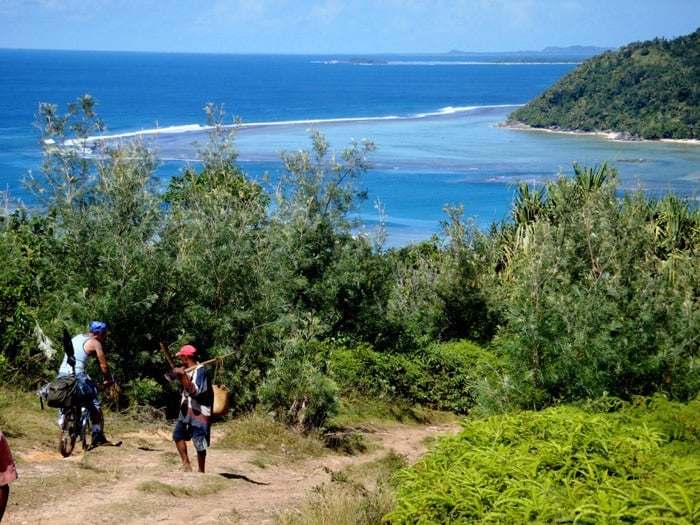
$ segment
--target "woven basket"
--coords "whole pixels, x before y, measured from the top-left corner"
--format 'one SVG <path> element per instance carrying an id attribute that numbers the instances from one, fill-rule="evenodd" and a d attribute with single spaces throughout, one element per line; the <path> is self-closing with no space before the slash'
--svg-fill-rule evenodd
<path id="1" fill-rule="evenodd" d="M 222 384 L 213 384 L 213 390 L 214 398 L 212 408 L 212 414 L 215 416 L 220 416 L 224 415 L 228 412 L 229 406 L 229 390 L 227 386 Z"/>

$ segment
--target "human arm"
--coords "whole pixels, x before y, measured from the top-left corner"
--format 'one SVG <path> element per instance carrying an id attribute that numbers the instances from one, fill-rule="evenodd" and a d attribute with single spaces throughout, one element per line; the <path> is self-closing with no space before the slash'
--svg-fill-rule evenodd
<path id="1" fill-rule="evenodd" d="M 171 370 L 179 379 L 181 383 L 183 390 L 187 392 L 190 396 L 196 395 L 196 386 L 193 382 L 185 367 L 176 367 Z"/>
<path id="2" fill-rule="evenodd" d="M 204 378 L 205 371 L 202 367 L 198 367 L 188 372 L 188 368 L 182 367 L 175 367 L 172 371 L 175 375 L 179 377 L 183 390 L 187 392 L 192 397 L 198 396 L 206 387 L 206 382 Z"/>
<path id="3" fill-rule="evenodd" d="M 86 342 L 84 348 L 87 352 L 96 356 L 103 376 L 103 385 L 107 386 L 115 382 L 114 380 L 101 342 L 96 339 L 91 339 Z"/>

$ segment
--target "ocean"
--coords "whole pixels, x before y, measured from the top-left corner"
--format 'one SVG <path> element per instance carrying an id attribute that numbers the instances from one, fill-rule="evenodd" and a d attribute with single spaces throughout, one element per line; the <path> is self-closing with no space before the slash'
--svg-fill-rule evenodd
<path id="1" fill-rule="evenodd" d="M 18 50 L 0 49 L 0 189 L 23 201 L 32 202 L 21 183 L 29 170 L 37 170 L 41 160 L 38 132 L 33 125 L 40 102 L 56 103 L 60 110 L 86 92 L 93 96 L 110 135 L 142 133 L 155 136 L 161 165 L 157 173 L 165 182 L 193 157 L 192 142 L 205 140 L 197 126 L 205 124 L 204 106 L 209 102 L 223 106 L 229 118 L 239 117 L 243 123 L 236 140 L 241 168 L 258 181 L 265 172 L 273 177 L 281 169 L 280 152 L 311 148 L 309 129 L 318 128 L 326 135 L 333 149 L 340 151 L 353 140 L 370 139 L 379 147 L 370 157 L 373 167 L 362 179 L 370 197 L 360 213 L 369 232 L 378 222 L 377 204 L 384 212 L 389 246 L 399 246 L 425 239 L 439 232 L 445 206 L 464 206 L 464 217 L 472 217 L 481 228 L 507 219 L 517 182 L 539 183 L 560 173 L 571 174 L 573 162 L 593 166 L 612 161 L 620 172 L 621 191 L 642 185 L 649 194 L 674 193 L 696 197 L 700 188 L 700 146 L 674 143 L 609 141 L 601 137 L 508 129 L 498 127 L 516 107 L 528 101 L 577 66 L 574 62 L 532 63 L 520 56 L 468 55 L 394 55 L 365 57 L 309 55 L 230 55 Z"/>

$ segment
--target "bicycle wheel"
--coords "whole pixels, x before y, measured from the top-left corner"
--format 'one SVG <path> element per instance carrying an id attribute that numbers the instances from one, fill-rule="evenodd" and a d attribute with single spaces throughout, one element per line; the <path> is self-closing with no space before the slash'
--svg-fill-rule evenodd
<path id="1" fill-rule="evenodd" d="M 89 431 L 89 412 L 86 408 L 82 408 L 80 414 L 80 421 L 78 425 L 79 430 L 79 437 L 82 443 L 82 451 L 87 451 L 91 449 L 90 445 L 87 438 L 91 435 Z"/>
<path id="2" fill-rule="evenodd" d="M 79 420 L 76 416 L 76 411 L 72 406 L 70 409 L 64 411 L 64 417 L 59 432 L 59 451 L 64 458 L 70 456 L 74 449 L 75 443 L 78 436 L 78 430 L 75 426 L 80 424 Z"/>

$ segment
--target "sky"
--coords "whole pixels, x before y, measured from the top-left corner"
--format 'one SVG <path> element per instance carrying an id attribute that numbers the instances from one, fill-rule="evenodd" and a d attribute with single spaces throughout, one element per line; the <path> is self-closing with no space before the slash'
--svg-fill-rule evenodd
<path id="1" fill-rule="evenodd" d="M 453 50 L 487 52 L 542 50 L 546 47 L 584 45 L 613 48 L 658 37 L 670 39 L 689 34 L 700 28 L 700 0 L 199 0 L 0 0 L 0 48 L 103 50 L 212 53 L 321 54 L 443 53 Z"/>

